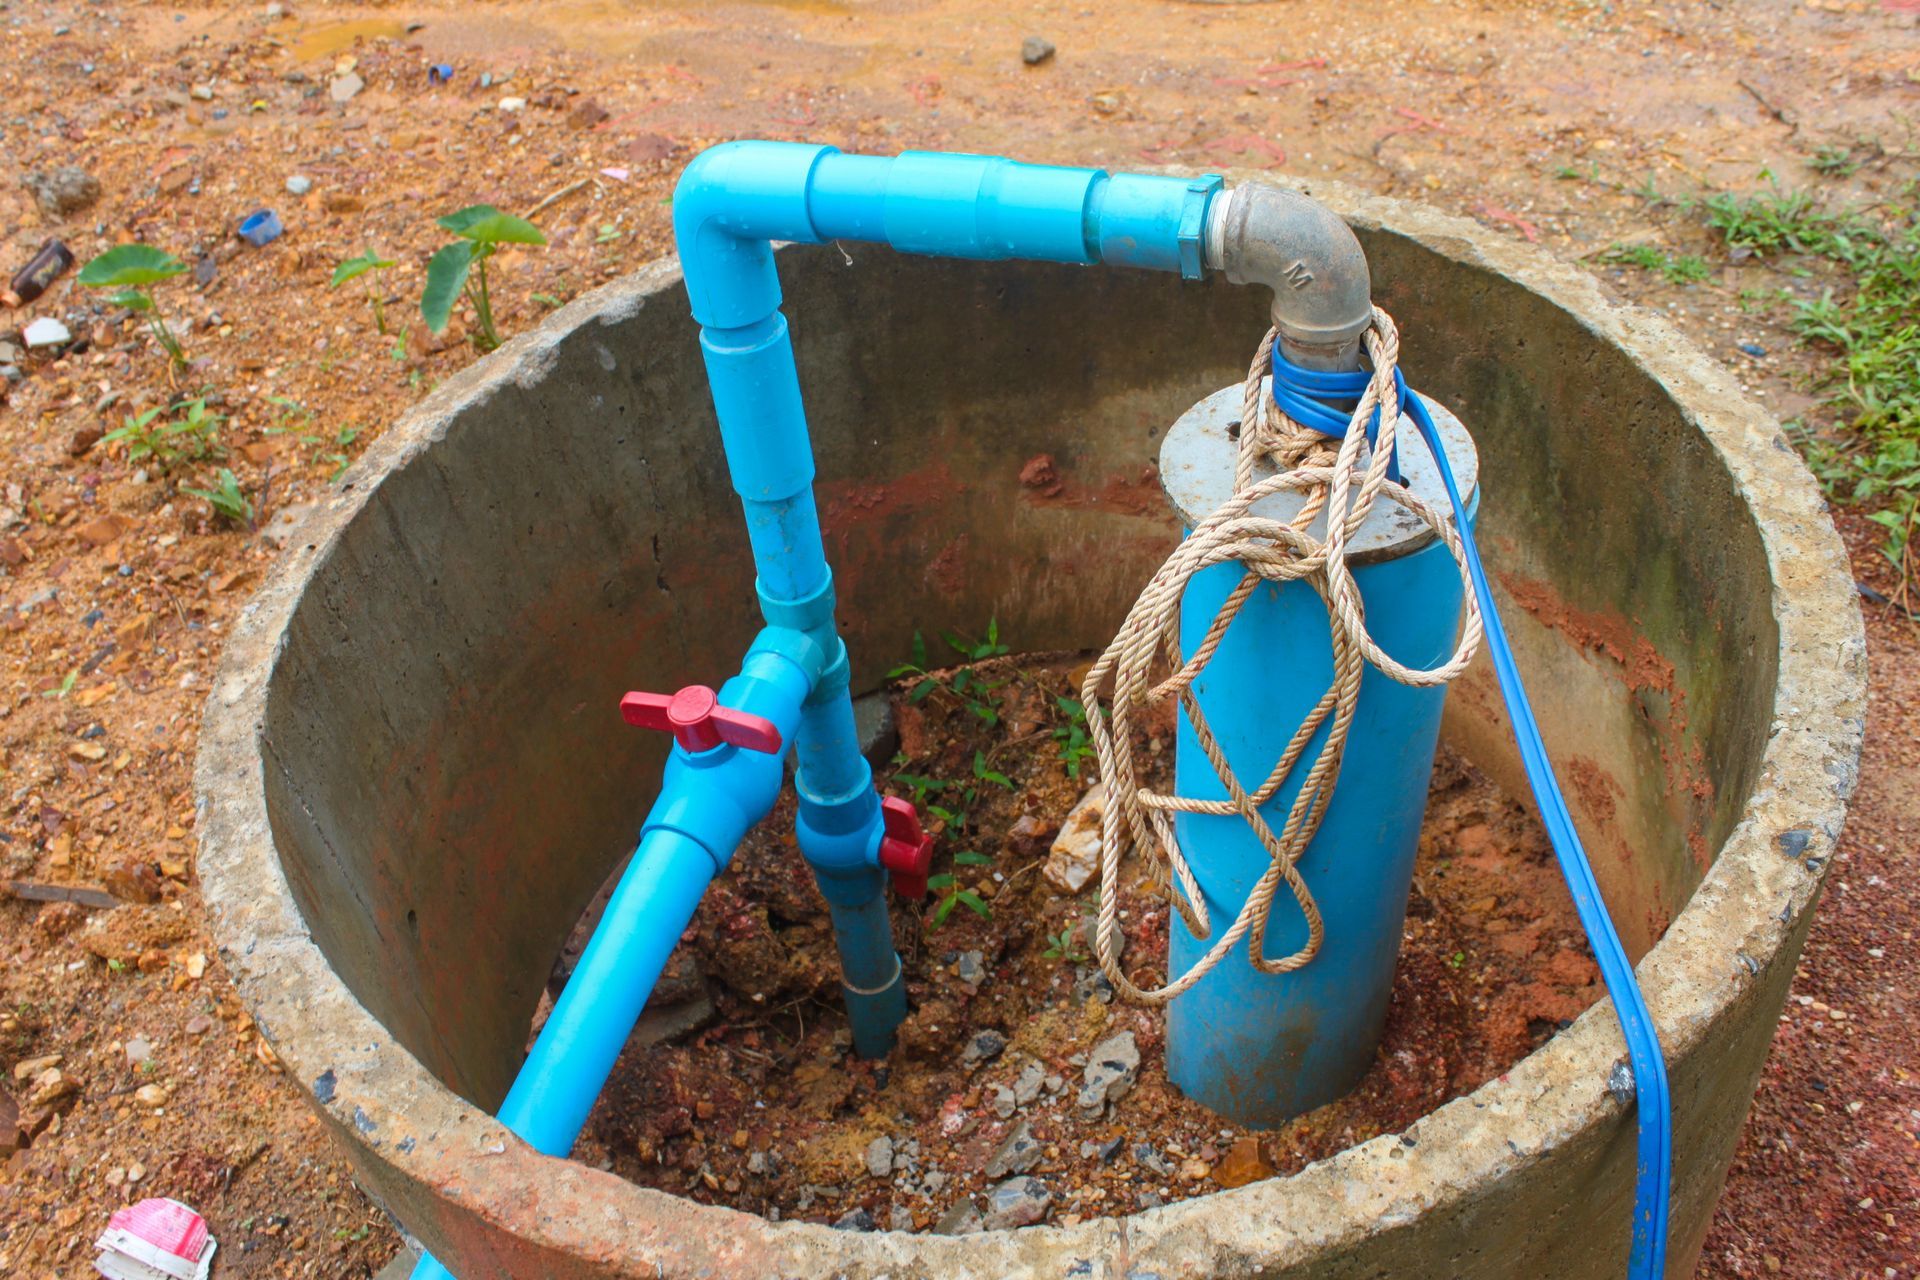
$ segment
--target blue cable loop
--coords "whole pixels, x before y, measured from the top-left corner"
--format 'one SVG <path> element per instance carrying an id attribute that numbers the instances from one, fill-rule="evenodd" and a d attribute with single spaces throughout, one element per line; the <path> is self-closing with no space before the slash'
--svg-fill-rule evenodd
<path id="1" fill-rule="evenodd" d="M 1272 393 L 1279 407 L 1297 422 L 1321 434 L 1337 439 L 1346 436 L 1353 405 L 1365 391 L 1368 378 L 1364 372 L 1324 372 L 1305 369 L 1285 360 L 1276 341 L 1271 355 Z M 1365 430 L 1370 448 L 1377 443 L 1380 410 L 1376 407 Z M 1397 484 L 1402 482 L 1397 448 L 1388 463 L 1387 480 Z M 1395 369 L 1396 386 L 1403 406 L 1412 400 L 1402 375 Z M 1349 401 L 1346 407 L 1324 405 L 1323 400 Z"/>
<path id="2" fill-rule="evenodd" d="M 1426 408 L 1396 369 L 1395 378 L 1401 406 L 1427 444 L 1448 494 L 1483 623 L 1487 645 L 1509 713 L 1525 771 L 1582 924 L 1597 959 L 1627 1045 L 1635 1085 L 1638 1149 L 1629 1274 L 1630 1280 L 1656 1280 L 1664 1275 L 1671 1158 L 1671 1110 L 1666 1068 L 1657 1033 L 1631 965 L 1611 921 L 1554 774 L 1484 572 L 1469 519 L 1438 432 Z M 1344 435 L 1351 415 L 1319 403 L 1319 399 L 1358 401 L 1372 375 L 1366 371 L 1334 373 L 1302 369 L 1283 359 L 1276 345 L 1273 361 L 1275 403 L 1294 420 L 1326 435 Z M 1367 436 L 1372 442 L 1378 422 L 1377 410 Z"/>

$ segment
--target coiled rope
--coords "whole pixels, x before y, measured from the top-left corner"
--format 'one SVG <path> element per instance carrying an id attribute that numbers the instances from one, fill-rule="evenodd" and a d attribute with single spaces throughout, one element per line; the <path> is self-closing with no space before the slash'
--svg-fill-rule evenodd
<path id="1" fill-rule="evenodd" d="M 1082 697 L 1108 799 L 1103 818 L 1100 907 L 1094 948 L 1110 982 L 1129 999 L 1154 1004 L 1169 1002 L 1201 980 L 1245 937 L 1252 965 L 1268 974 L 1297 970 L 1312 960 L 1325 937 L 1322 916 L 1296 865 L 1322 823 L 1340 771 L 1366 664 L 1404 685 L 1446 684 L 1466 669 L 1483 637 L 1479 609 L 1470 592 L 1460 640 L 1448 660 L 1431 669 L 1406 667 L 1382 650 L 1367 629 L 1361 597 L 1347 563 L 1347 544 L 1380 499 L 1395 501 L 1426 522 L 1451 551 L 1465 584 L 1469 577 L 1464 548 L 1452 519 L 1394 483 L 1395 438 L 1406 390 L 1397 375 L 1398 335 L 1391 319 L 1377 307 L 1364 341 L 1373 367 L 1363 392 L 1336 437 L 1283 411 L 1266 383 L 1277 333 L 1268 330 L 1245 378 L 1234 494 L 1193 530 L 1142 591 L 1115 638 L 1084 678 Z M 1332 642 L 1334 680 L 1301 723 L 1268 775 L 1251 792 L 1238 780 L 1191 690 L 1241 608 L 1261 582 L 1306 582 L 1327 606 Z M 1208 907 L 1173 833 L 1174 812 L 1240 817 L 1256 834 L 1270 861 L 1233 923 L 1188 970 L 1156 987 L 1136 984 L 1123 965 L 1124 940 L 1118 921 L 1118 865 L 1129 851 L 1138 847 L 1180 888 L 1169 897 L 1195 938 L 1212 935 Z M 1222 801 L 1199 800 L 1155 791 L 1139 783 L 1130 730 L 1136 718 L 1176 697 L 1228 796 Z M 1181 602 L 1189 580 L 1204 568 L 1235 561 L 1247 570 L 1188 660 L 1180 657 Z M 1301 948 L 1276 960 L 1264 954 L 1272 903 L 1284 882 L 1307 922 L 1308 936 Z M 1278 831 L 1260 811 L 1294 774 L 1322 725 L 1329 728 Z M 1287 521 L 1253 515 L 1250 508 L 1272 495 L 1290 491 L 1305 495 L 1299 512 Z M 1328 515 L 1324 540 L 1307 531 L 1322 511 Z M 1271 461 L 1280 473 L 1255 480 L 1260 462 Z M 1361 470 L 1362 449 L 1372 437 L 1372 451 Z"/>
<path id="2" fill-rule="evenodd" d="M 1109 799 L 1103 822 L 1100 910 L 1094 946 L 1105 974 L 1123 996 L 1163 1004 L 1192 986 L 1245 936 L 1253 964 L 1266 973 L 1286 972 L 1310 962 L 1324 935 L 1319 913 L 1294 865 L 1319 827 L 1338 774 L 1363 661 L 1406 683 L 1439 683 L 1458 674 L 1484 635 L 1528 781 L 1611 1001 L 1628 1050 L 1637 1127 L 1637 1158 L 1628 1275 L 1636 1280 L 1663 1277 L 1670 1195 L 1672 1120 L 1665 1061 L 1650 1011 L 1602 897 L 1555 776 L 1477 551 L 1464 504 L 1435 425 L 1397 370 L 1398 333 L 1377 307 L 1366 340 L 1372 372 L 1333 375 L 1297 368 L 1274 354 L 1272 331 L 1262 342 L 1246 380 L 1235 495 L 1196 529 L 1154 577 L 1083 684 L 1082 698 Z M 1336 675 L 1265 781 L 1249 795 L 1231 774 L 1190 688 L 1257 582 L 1297 580 L 1310 584 L 1328 606 Z M 1145 990 L 1124 972 L 1117 914 L 1118 866 L 1125 852 L 1137 846 L 1166 869 L 1173 904 L 1197 939 L 1210 935 L 1204 898 L 1173 837 L 1171 813 L 1178 811 L 1242 816 L 1259 835 L 1271 863 L 1231 927 L 1187 973 Z M 1345 558 L 1345 543 L 1382 493 L 1424 518 L 1445 542 L 1471 587 L 1460 646 L 1447 662 L 1430 671 L 1408 671 L 1372 645 Z M 1175 695 L 1230 796 L 1222 803 L 1163 796 L 1137 785 L 1129 730 L 1134 716 Z M 1248 571 L 1220 610 L 1191 659 L 1181 662 L 1178 605 L 1188 579 L 1202 567 L 1238 560 Z M 1395 456 L 1395 433 L 1403 407 L 1434 458 L 1452 513 L 1445 518 L 1397 487 L 1385 488 Z M 1281 882 L 1287 883 L 1309 924 L 1309 941 L 1294 955 L 1271 961 L 1262 954 L 1267 917 Z M 1277 836 L 1258 811 L 1298 765 L 1306 744 L 1330 716 L 1332 727 Z M 1306 492 L 1306 504 L 1292 521 L 1261 520 L 1247 513 L 1261 498 L 1287 490 Z M 1351 484 L 1362 442 L 1371 433 L 1374 449 L 1356 492 Z M 1318 542 L 1303 531 L 1322 509 L 1329 511 L 1327 538 Z M 1273 458 L 1283 474 L 1254 483 L 1254 467 L 1262 457 Z M 1359 401 L 1346 416 L 1325 401 L 1353 399 Z M 1111 677 L 1110 722 L 1098 712 Z M 1152 683 L 1156 659 L 1172 674 Z M 1275 375 L 1271 394 L 1262 382 L 1269 361 Z"/>

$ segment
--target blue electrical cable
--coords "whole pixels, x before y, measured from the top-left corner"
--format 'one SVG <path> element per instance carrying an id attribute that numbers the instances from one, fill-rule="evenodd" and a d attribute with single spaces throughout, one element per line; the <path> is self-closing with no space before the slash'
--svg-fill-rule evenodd
<path id="1" fill-rule="evenodd" d="M 1554 774 L 1484 572 L 1469 519 L 1438 432 L 1426 408 L 1396 368 L 1395 382 L 1402 411 L 1412 419 L 1434 458 L 1448 495 L 1483 623 L 1487 646 L 1509 712 L 1524 768 L 1581 921 L 1597 959 L 1628 1048 L 1635 1089 L 1638 1149 L 1629 1280 L 1657 1280 L 1664 1275 L 1671 1159 L 1671 1110 L 1665 1063 L 1654 1025 L 1631 965 L 1610 918 Z M 1322 401 L 1357 402 L 1372 376 L 1366 371 L 1332 373 L 1302 369 L 1283 358 L 1275 344 L 1272 391 L 1279 407 L 1297 422 L 1333 437 L 1345 434 L 1352 410 L 1338 411 Z M 1374 441 L 1379 417 L 1377 409 L 1367 437 Z"/>

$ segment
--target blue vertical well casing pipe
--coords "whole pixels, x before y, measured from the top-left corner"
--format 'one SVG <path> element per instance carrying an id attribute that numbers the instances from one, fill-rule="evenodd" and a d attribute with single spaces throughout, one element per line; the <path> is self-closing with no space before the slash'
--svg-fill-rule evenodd
<path id="1" fill-rule="evenodd" d="M 568 1155 L 668 960 L 712 879 L 727 865 L 748 829 L 770 810 L 784 777 L 781 757 L 726 745 L 692 755 L 676 745 L 670 754 L 658 796 L 646 820 L 636 854 L 614 890 L 602 918 L 499 1110 L 498 1120 L 539 1151 L 559 1158 Z M 819 647 L 800 632 L 771 627 L 760 634 L 737 675 L 719 690 L 721 704 L 771 720 L 786 741 L 792 737 L 823 666 Z M 413 1280 L 450 1280 L 450 1273 L 429 1255 L 414 1268 Z"/>
<path id="2" fill-rule="evenodd" d="M 1168 1076 L 1184 1093 L 1239 1123 L 1268 1128 L 1347 1093 L 1370 1068 L 1386 1016 L 1446 688 L 1415 688 L 1395 682 L 1369 665 L 1365 669 L 1341 772 L 1322 825 L 1298 866 L 1324 918 L 1325 936 L 1317 956 L 1300 970 L 1271 976 L 1252 967 L 1245 940 L 1169 1008 Z M 1197 700 L 1243 787 L 1257 788 L 1333 679 L 1326 606 L 1308 585 L 1296 582 L 1258 586 L 1193 687 Z M 1434 539 L 1414 551 L 1353 566 L 1373 636 L 1390 655 L 1415 668 L 1436 667 L 1452 652 L 1464 601 L 1459 571 L 1445 546 Z M 1265 849 L 1240 818 L 1179 813 L 1174 830 L 1206 898 L 1214 938 L 1231 925 L 1269 861 Z M 1237 563 L 1203 569 L 1190 580 L 1182 605 L 1182 647 L 1190 656 L 1244 571 Z M 1184 713 L 1178 720 L 1175 792 L 1198 800 L 1227 798 Z M 1284 884 L 1274 899 L 1264 951 L 1269 959 L 1293 954 L 1308 938 L 1305 918 Z M 1288 781 L 1262 810 L 1277 833 L 1328 730 L 1321 727 Z M 1176 915 L 1170 924 L 1170 973 L 1186 972 L 1209 948 Z"/>
<path id="3" fill-rule="evenodd" d="M 832 587 L 811 487 L 815 467 L 770 241 L 877 240 L 905 252 L 979 259 L 1024 258 L 1083 264 L 1102 262 L 1201 275 L 1206 209 L 1221 180 L 1110 175 L 1101 170 L 1020 164 L 996 157 L 910 152 L 897 157 L 849 156 L 822 145 L 736 141 L 697 156 L 676 187 L 674 214 L 677 241 L 735 492 L 743 503 L 766 621 L 808 633 L 828 656 L 829 669 L 805 707 L 796 739 L 799 844 L 831 908 L 855 1048 L 865 1057 L 884 1054 L 906 1009 L 904 987 L 885 908 L 881 809 L 854 728 L 844 647 L 834 628 Z"/>

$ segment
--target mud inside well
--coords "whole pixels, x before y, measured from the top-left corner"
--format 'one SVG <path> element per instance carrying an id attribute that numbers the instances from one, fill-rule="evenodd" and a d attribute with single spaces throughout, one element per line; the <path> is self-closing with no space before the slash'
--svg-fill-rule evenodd
<path id="1" fill-rule="evenodd" d="M 883 791 L 916 799 L 940 835 L 934 870 L 952 876 L 915 909 L 894 904 L 895 932 L 914 1009 L 890 1058 L 869 1063 L 851 1055 L 825 907 L 794 844 L 791 792 L 710 890 L 574 1153 L 646 1186 L 779 1219 L 800 1218 L 864 1230 L 958 1231 L 1125 1213 L 1290 1171 L 1387 1131 L 1414 1146 L 1419 1117 L 1507 1070 L 1601 995 L 1596 968 L 1533 814 L 1444 747 L 1435 768 L 1386 1033 L 1373 1068 L 1352 1094 L 1273 1131 L 1242 1130 L 1178 1093 L 1165 1077 L 1163 1011 L 1119 1002 L 1090 954 L 1098 875 L 1072 894 L 1045 873 L 1054 838 L 1096 773 L 1075 724 L 1081 655 L 999 657 L 899 682 L 891 696 L 900 749 L 879 776 Z M 1126 863 L 1120 893 L 1130 973 L 1163 968 L 1168 908 L 1139 862 Z M 1102 1109 L 1082 1104 L 1083 1071 L 1097 1045 L 1100 1060 L 1129 1057 L 1128 1033 L 1139 1064 L 1131 1089 Z M 1170 781 L 1171 719 L 1142 730 L 1144 755 Z M 585 921 L 556 968 L 554 992 L 586 936 Z"/>

